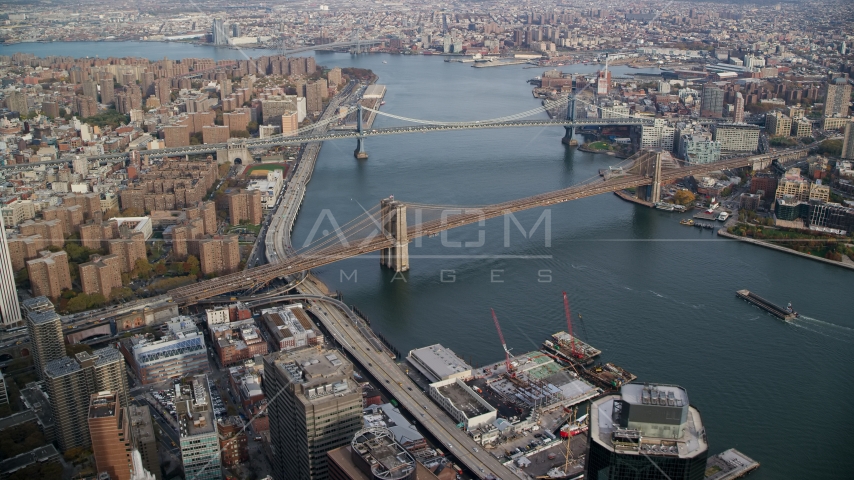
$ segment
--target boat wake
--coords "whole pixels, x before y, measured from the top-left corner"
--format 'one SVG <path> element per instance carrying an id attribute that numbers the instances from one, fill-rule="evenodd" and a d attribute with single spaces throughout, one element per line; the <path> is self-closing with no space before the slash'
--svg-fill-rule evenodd
<path id="1" fill-rule="evenodd" d="M 800 315 L 795 321 L 802 321 L 806 323 L 827 328 L 833 331 L 837 334 L 850 337 L 854 337 L 854 328 L 844 326 L 825 321 L 802 315 Z"/>
<path id="2" fill-rule="evenodd" d="M 840 341 L 847 344 L 854 344 L 854 337 L 849 336 L 845 335 L 841 335 L 837 332 L 831 333 L 819 330 L 807 324 L 797 322 L 797 320 L 788 323 L 797 328 L 803 329 L 816 334 L 829 338 Z"/>
<path id="3" fill-rule="evenodd" d="M 651 290 L 649 290 L 649 292 L 660 298 L 666 298 L 666 297 L 658 293 Z"/>

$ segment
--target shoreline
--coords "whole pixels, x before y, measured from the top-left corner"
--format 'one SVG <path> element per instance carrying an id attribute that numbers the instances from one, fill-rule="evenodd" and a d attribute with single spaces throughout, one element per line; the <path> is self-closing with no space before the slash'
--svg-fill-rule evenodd
<path id="1" fill-rule="evenodd" d="M 823 262 L 832 265 L 845 268 L 850 270 L 854 270 L 854 265 L 851 265 L 796 251 L 788 248 L 764 241 L 743 237 L 726 232 L 726 227 L 723 228 L 717 230 L 717 234 L 723 237 L 768 248 L 795 255 L 812 260 Z"/>
<path id="2" fill-rule="evenodd" d="M 582 144 L 577 147 L 578 150 L 588 153 L 597 154 L 603 154 L 617 158 L 629 158 L 629 156 L 619 154 L 614 151 L 610 150 L 606 150 L 592 149 L 586 146 L 586 144 Z"/>

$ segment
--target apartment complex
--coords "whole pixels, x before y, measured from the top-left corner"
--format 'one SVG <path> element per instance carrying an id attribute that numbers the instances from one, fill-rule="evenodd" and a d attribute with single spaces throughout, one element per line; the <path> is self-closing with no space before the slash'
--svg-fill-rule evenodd
<path id="1" fill-rule="evenodd" d="M 32 294 L 35 296 L 44 296 L 53 299 L 57 299 L 61 294 L 63 290 L 72 288 L 67 254 L 64 251 L 52 252 L 45 250 L 40 252 L 40 258 L 33 259 L 26 262 L 30 281 Z"/>
<path id="2" fill-rule="evenodd" d="M 719 124 L 713 126 L 714 140 L 720 142 L 722 152 L 754 152 L 758 150 L 759 146 L 759 139 L 760 127 L 755 125 L 743 124 Z"/>
<path id="3" fill-rule="evenodd" d="M 248 221 L 250 224 L 257 225 L 261 223 L 263 215 L 261 197 L 261 192 L 257 190 L 243 190 L 232 193 L 228 195 L 228 203 L 230 222 L 233 225 L 237 225 L 243 221 Z"/>
<path id="4" fill-rule="evenodd" d="M 203 200 L 208 190 L 212 188 L 218 177 L 217 161 L 210 157 L 201 161 L 165 161 L 158 165 L 147 167 L 142 170 L 133 184 L 119 192 L 120 203 L 122 209 L 133 208 L 145 213 L 155 210 L 174 210 L 196 205 Z"/>
<path id="5" fill-rule="evenodd" d="M 89 262 L 79 264 L 79 276 L 82 287 L 83 293 L 91 295 L 97 293 L 102 294 L 106 299 L 110 298 L 113 289 L 122 287 L 121 271 L 122 259 L 117 255 L 108 255 L 104 256 L 96 255 L 92 255 Z"/>
<path id="6" fill-rule="evenodd" d="M 44 377 L 45 385 L 57 426 L 57 436 L 61 450 L 79 446 L 89 446 L 91 442 L 88 426 L 88 413 L 91 395 L 103 391 L 111 391 L 116 393 L 120 402 L 128 403 L 128 392 L 124 358 L 114 347 L 106 347 L 90 353 L 80 352 L 73 357 L 63 357 L 50 362 L 45 366 Z"/>
<path id="7" fill-rule="evenodd" d="M 766 121 L 765 125 L 766 131 L 769 136 L 790 136 L 792 128 L 792 119 L 781 112 L 776 111 L 766 115 Z"/>
<path id="8" fill-rule="evenodd" d="M 274 478 L 315 480 L 328 478 L 326 451 L 347 445 L 362 426 L 362 398 L 359 386 L 352 380 L 353 366 L 340 352 L 330 349 L 303 349 L 296 351 L 275 353 L 264 357 L 264 380 L 262 387 L 267 399 L 280 397 L 278 401 L 268 403 Z"/>
<path id="9" fill-rule="evenodd" d="M 835 79 L 828 83 L 824 114 L 826 116 L 848 117 L 849 106 L 852 89 L 846 78 L 841 77 Z"/>
<path id="10" fill-rule="evenodd" d="M 202 274 L 206 275 L 213 274 L 224 274 L 236 272 L 239 268 L 240 260 L 240 251 L 238 237 L 237 235 L 228 235 L 224 236 L 217 236 L 198 241 L 200 267 Z"/>
<path id="11" fill-rule="evenodd" d="M 176 398 L 175 402 L 179 426 L 181 458 L 183 465 L 185 478 L 200 480 L 220 480 L 222 474 L 219 438 L 216 426 L 211 399 L 210 388 L 206 375 L 197 375 L 185 378 L 176 387 Z"/>

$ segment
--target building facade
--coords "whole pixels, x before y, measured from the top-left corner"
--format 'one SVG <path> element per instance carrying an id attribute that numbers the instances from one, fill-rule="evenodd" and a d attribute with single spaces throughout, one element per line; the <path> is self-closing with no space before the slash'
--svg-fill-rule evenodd
<path id="1" fill-rule="evenodd" d="M 92 449 L 98 474 L 106 472 L 112 480 L 130 480 L 133 474 L 132 455 L 132 444 L 129 420 L 125 408 L 121 404 L 117 394 L 110 391 L 101 391 L 91 395 L 88 413 L 88 426 Z"/>
<path id="2" fill-rule="evenodd" d="M 31 290 L 34 296 L 44 296 L 53 299 L 57 299 L 61 294 L 63 290 L 72 288 L 67 254 L 64 251 L 52 252 L 46 250 L 40 252 L 41 257 L 26 261 L 31 286 Z"/>
<path id="3" fill-rule="evenodd" d="M 187 377 L 176 387 L 177 393 L 175 402 L 179 425 L 181 459 L 184 470 L 184 477 L 188 479 L 205 480 L 220 480 L 222 475 L 220 447 L 215 417 L 212 408 L 210 387 L 206 375 L 198 375 L 191 377 Z"/>
<path id="4" fill-rule="evenodd" d="M 759 146 L 759 139 L 760 127 L 755 125 L 741 124 L 722 124 L 713 126 L 714 140 L 720 142 L 722 152 L 754 152 L 758 150 Z"/>
<path id="5" fill-rule="evenodd" d="M 39 377 L 44 379 L 44 369 L 51 361 L 65 357 L 66 353 L 62 328 L 61 318 L 55 311 L 52 304 L 45 296 L 32 298 L 24 302 L 24 308 L 32 307 L 26 313 L 26 323 L 31 344 L 31 351 L 35 369 Z"/>
<path id="6" fill-rule="evenodd" d="M 20 325 L 22 320 L 21 313 L 15 282 L 15 273 L 12 266 L 12 260 L 6 234 L 6 229 L 2 217 L 0 217 L 0 251 L 0 324 L 4 328 L 12 328 Z"/>

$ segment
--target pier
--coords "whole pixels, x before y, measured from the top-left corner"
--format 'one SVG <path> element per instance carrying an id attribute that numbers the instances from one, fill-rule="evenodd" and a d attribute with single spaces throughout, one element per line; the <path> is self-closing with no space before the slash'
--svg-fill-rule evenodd
<path id="1" fill-rule="evenodd" d="M 708 458 L 706 466 L 706 480 L 732 480 L 743 477 L 759 467 L 759 463 L 733 448 Z"/>

